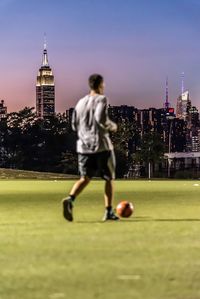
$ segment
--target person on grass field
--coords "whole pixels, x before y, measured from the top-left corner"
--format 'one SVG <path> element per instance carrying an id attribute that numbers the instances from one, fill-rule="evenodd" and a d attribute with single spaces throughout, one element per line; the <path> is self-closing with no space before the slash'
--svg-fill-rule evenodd
<path id="1" fill-rule="evenodd" d="M 113 146 L 108 133 L 117 131 L 117 125 L 109 119 L 107 109 L 107 99 L 104 93 L 104 80 L 102 76 L 98 74 L 92 74 L 89 78 L 90 93 L 83 98 L 79 100 L 74 110 L 72 117 L 72 129 L 77 132 L 78 141 L 77 142 L 78 164 L 80 175 L 80 179 L 75 183 L 70 192 L 68 197 L 63 199 L 63 216 L 69 221 L 73 221 L 73 207 L 75 199 L 88 184 L 93 176 L 100 175 L 105 181 L 105 190 L 104 194 L 105 206 L 105 213 L 102 221 L 111 220 L 118 220 L 119 218 L 114 212 L 112 208 L 113 196 L 113 180 L 115 177 L 115 156 Z"/>

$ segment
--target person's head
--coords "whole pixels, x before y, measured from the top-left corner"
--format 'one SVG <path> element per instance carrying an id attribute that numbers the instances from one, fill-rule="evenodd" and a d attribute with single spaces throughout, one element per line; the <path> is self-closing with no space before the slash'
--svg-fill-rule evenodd
<path id="1" fill-rule="evenodd" d="M 88 80 L 89 86 L 91 90 L 97 92 L 95 93 L 103 94 L 104 92 L 104 81 L 103 77 L 99 74 L 92 74 L 89 78 Z"/>

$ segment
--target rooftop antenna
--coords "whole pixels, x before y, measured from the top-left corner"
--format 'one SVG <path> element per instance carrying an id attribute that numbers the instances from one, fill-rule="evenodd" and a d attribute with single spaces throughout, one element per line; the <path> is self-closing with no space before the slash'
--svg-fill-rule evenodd
<path id="1" fill-rule="evenodd" d="M 181 89 L 182 95 L 184 92 L 184 77 L 185 73 L 183 71 L 181 74 Z"/>
<path id="2" fill-rule="evenodd" d="M 44 46 L 43 55 L 42 62 L 42 66 L 45 67 L 49 66 L 48 60 L 47 47 L 47 42 L 46 33 L 44 33 Z"/>
<path id="3" fill-rule="evenodd" d="M 168 75 L 166 78 L 166 94 L 165 107 L 166 109 L 169 108 L 169 99 L 168 86 Z"/>
<path id="4" fill-rule="evenodd" d="M 48 49 L 47 48 L 47 36 L 45 31 L 44 33 L 44 50 Z"/>

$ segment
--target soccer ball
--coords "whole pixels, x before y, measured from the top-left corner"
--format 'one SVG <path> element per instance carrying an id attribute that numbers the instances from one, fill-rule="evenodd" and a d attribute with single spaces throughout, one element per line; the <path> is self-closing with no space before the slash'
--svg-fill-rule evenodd
<path id="1" fill-rule="evenodd" d="M 132 214 L 134 210 L 134 208 L 133 204 L 127 201 L 121 201 L 117 206 L 116 210 L 118 215 L 121 217 L 126 218 L 130 217 Z"/>

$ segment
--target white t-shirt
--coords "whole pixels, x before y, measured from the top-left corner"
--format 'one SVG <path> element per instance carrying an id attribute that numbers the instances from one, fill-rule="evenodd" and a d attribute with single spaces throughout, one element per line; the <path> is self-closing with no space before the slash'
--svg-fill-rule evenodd
<path id="1" fill-rule="evenodd" d="M 98 95 L 92 96 L 87 94 L 85 97 L 79 100 L 74 110 L 72 118 L 72 127 L 74 131 L 77 131 L 78 138 L 77 143 L 77 153 L 93 153 L 100 152 L 108 150 L 113 150 L 113 146 L 109 136 L 109 131 L 116 131 L 117 125 L 109 119 L 108 115 L 107 106 L 107 98 L 103 95 Z"/>

